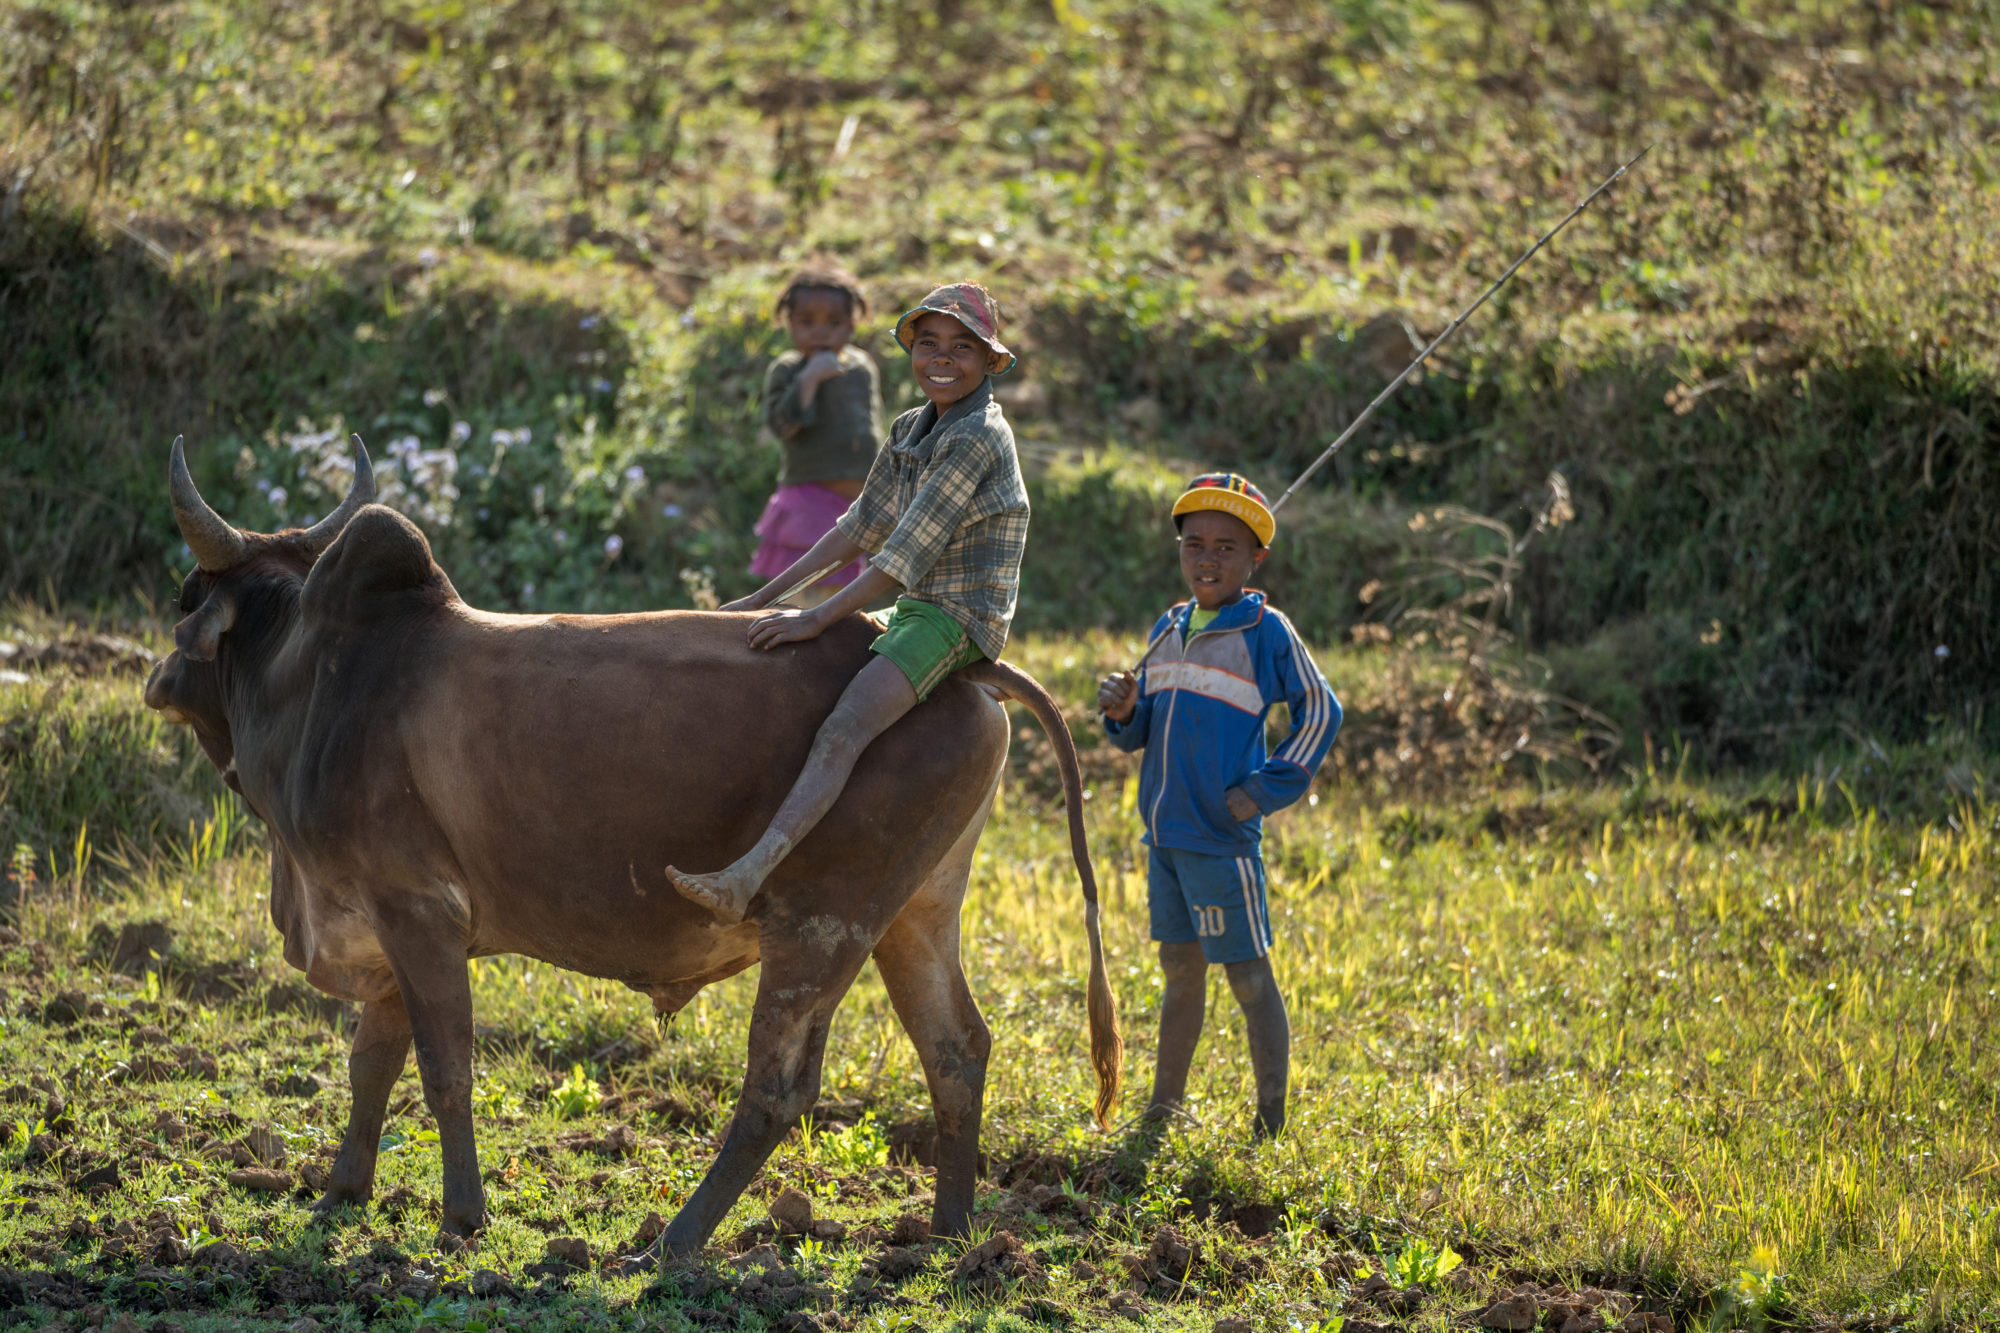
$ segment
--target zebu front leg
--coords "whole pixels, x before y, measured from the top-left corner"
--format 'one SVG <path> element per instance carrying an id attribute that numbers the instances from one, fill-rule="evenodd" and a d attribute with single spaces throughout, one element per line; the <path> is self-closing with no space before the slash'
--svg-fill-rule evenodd
<path id="1" fill-rule="evenodd" d="M 961 837 L 878 943 L 873 954 L 896 1013 L 915 1045 L 931 1096 L 938 1135 L 933 1234 L 961 1237 L 969 1233 L 976 1185 L 985 1080 L 992 1044 L 991 1033 L 968 986 L 960 953 L 960 917 L 971 867 L 991 803 L 990 795 Z"/>
<path id="2" fill-rule="evenodd" d="M 378 908 L 377 929 L 408 1014 L 427 1105 L 438 1127 L 442 1161 L 442 1231 L 469 1237 L 485 1225 L 484 1192 L 478 1168 L 471 1102 L 473 1025 L 466 939 L 463 925 L 449 902 L 415 895 Z"/>
<path id="3" fill-rule="evenodd" d="M 372 1195 L 381 1131 L 390 1094 L 406 1063 L 412 1039 L 411 1024 L 400 993 L 364 1003 L 350 1050 L 349 1072 L 352 1101 L 350 1116 L 325 1192 L 314 1205 L 314 1211 L 323 1215 L 347 1204 L 365 1204 Z"/>

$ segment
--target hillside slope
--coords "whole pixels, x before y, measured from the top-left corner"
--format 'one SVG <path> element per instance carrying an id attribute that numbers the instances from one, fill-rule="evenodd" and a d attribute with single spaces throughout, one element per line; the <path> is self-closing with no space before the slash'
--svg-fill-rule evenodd
<path id="1" fill-rule="evenodd" d="M 1996 48 L 1989 6 L 1549 3 L 1513 8 L 1412 3 L 718 4 L 710 6 L 171 3 L 15 4 L 0 25 L 0 589 L 79 601 L 168 597 L 178 553 L 159 483 L 166 442 L 186 431 L 211 496 L 242 524 L 265 527 L 323 512 L 345 429 L 360 430 L 470 596 L 492 606 L 664 605 L 744 587 L 749 525 L 776 469 L 750 398 L 778 338 L 765 316 L 786 266 L 819 249 L 845 258 L 877 295 L 862 340 L 886 360 L 891 395 L 913 397 L 885 332 L 895 313 L 937 277 L 973 274 L 1001 293 L 1025 367 L 1011 391 L 1038 505 L 1021 615 L 1033 627 L 1142 623 L 1175 589 L 1160 503 L 1188 470 L 1228 464 L 1281 487 L 1431 332 L 1617 160 L 1657 139 L 1643 170 L 1540 257 L 1291 509 L 1269 582 L 1319 639 L 1463 596 L 1529 526 L 1560 471 L 1578 516 L 1534 539 L 1506 589 L 1506 624 L 1555 667 L 1555 685 L 1642 729 L 1748 756 L 1834 724 L 1889 739 L 1982 729 L 2000 701 L 2000 479 L 1996 471 Z M 1441 504 L 1495 518 L 1513 534 L 1437 521 Z"/>

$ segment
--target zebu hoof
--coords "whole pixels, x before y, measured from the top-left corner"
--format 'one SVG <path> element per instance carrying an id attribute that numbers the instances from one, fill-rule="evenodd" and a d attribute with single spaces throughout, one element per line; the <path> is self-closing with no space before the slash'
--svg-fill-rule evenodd
<path id="1" fill-rule="evenodd" d="M 471 1241 L 486 1225 L 485 1211 L 481 1208 L 476 1210 L 447 1211 L 440 1222 L 439 1236 L 452 1236 L 464 1241 Z"/>
<path id="2" fill-rule="evenodd" d="M 630 1277 L 646 1275 L 657 1271 L 661 1265 L 657 1252 L 650 1250 L 639 1253 L 623 1255 L 604 1265 L 604 1275 L 612 1277 Z"/>
<path id="3" fill-rule="evenodd" d="M 352 1210 L 352 1217 L 358 1220 L 359 1213 L 369 1202 L 369 1195 L 339 1188 L 330 1188 L 310 1205 L 309 1210 L 315 1222 L 338 1220 L 342 1213 Z"/>

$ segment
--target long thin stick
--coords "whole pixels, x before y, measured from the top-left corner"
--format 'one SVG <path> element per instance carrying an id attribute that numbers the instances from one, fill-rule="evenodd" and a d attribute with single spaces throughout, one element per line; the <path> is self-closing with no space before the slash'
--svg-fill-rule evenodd
<path id="1" fill-rule="evenodd" d="M 781 606 L 793 597 L 813 586 L 841 567 L 840 563 L 835 563 L 816 570 L 787 589 L 784 593 L 770 601 L 766 606 Z"/>
<path id="2" fill-rule="evenodd" d="M 1534 255 L 1650 151 L 1650 144 L 1601 183 L 1550 230 L 1538 239 L 1476 300 L 1462 312 L 1393 380 L 1367 406 L 1288 488 L 1271 507 L 1275 513 L 1316 471 L 1337 453 L 1368 419 L 1442 344 Z"/>

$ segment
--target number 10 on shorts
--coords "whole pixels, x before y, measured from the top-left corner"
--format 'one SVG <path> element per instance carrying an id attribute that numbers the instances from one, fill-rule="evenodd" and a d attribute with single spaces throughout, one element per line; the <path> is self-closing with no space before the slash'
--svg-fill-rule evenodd
<path id="1" fill-rule="evenodd" d="M 1191 908 L 1198 936 L 1204 938 L 1218 938 L 1226 935 L 1228 923 L 1223 907 L 1216 905 L 1197 906 Z"/>

